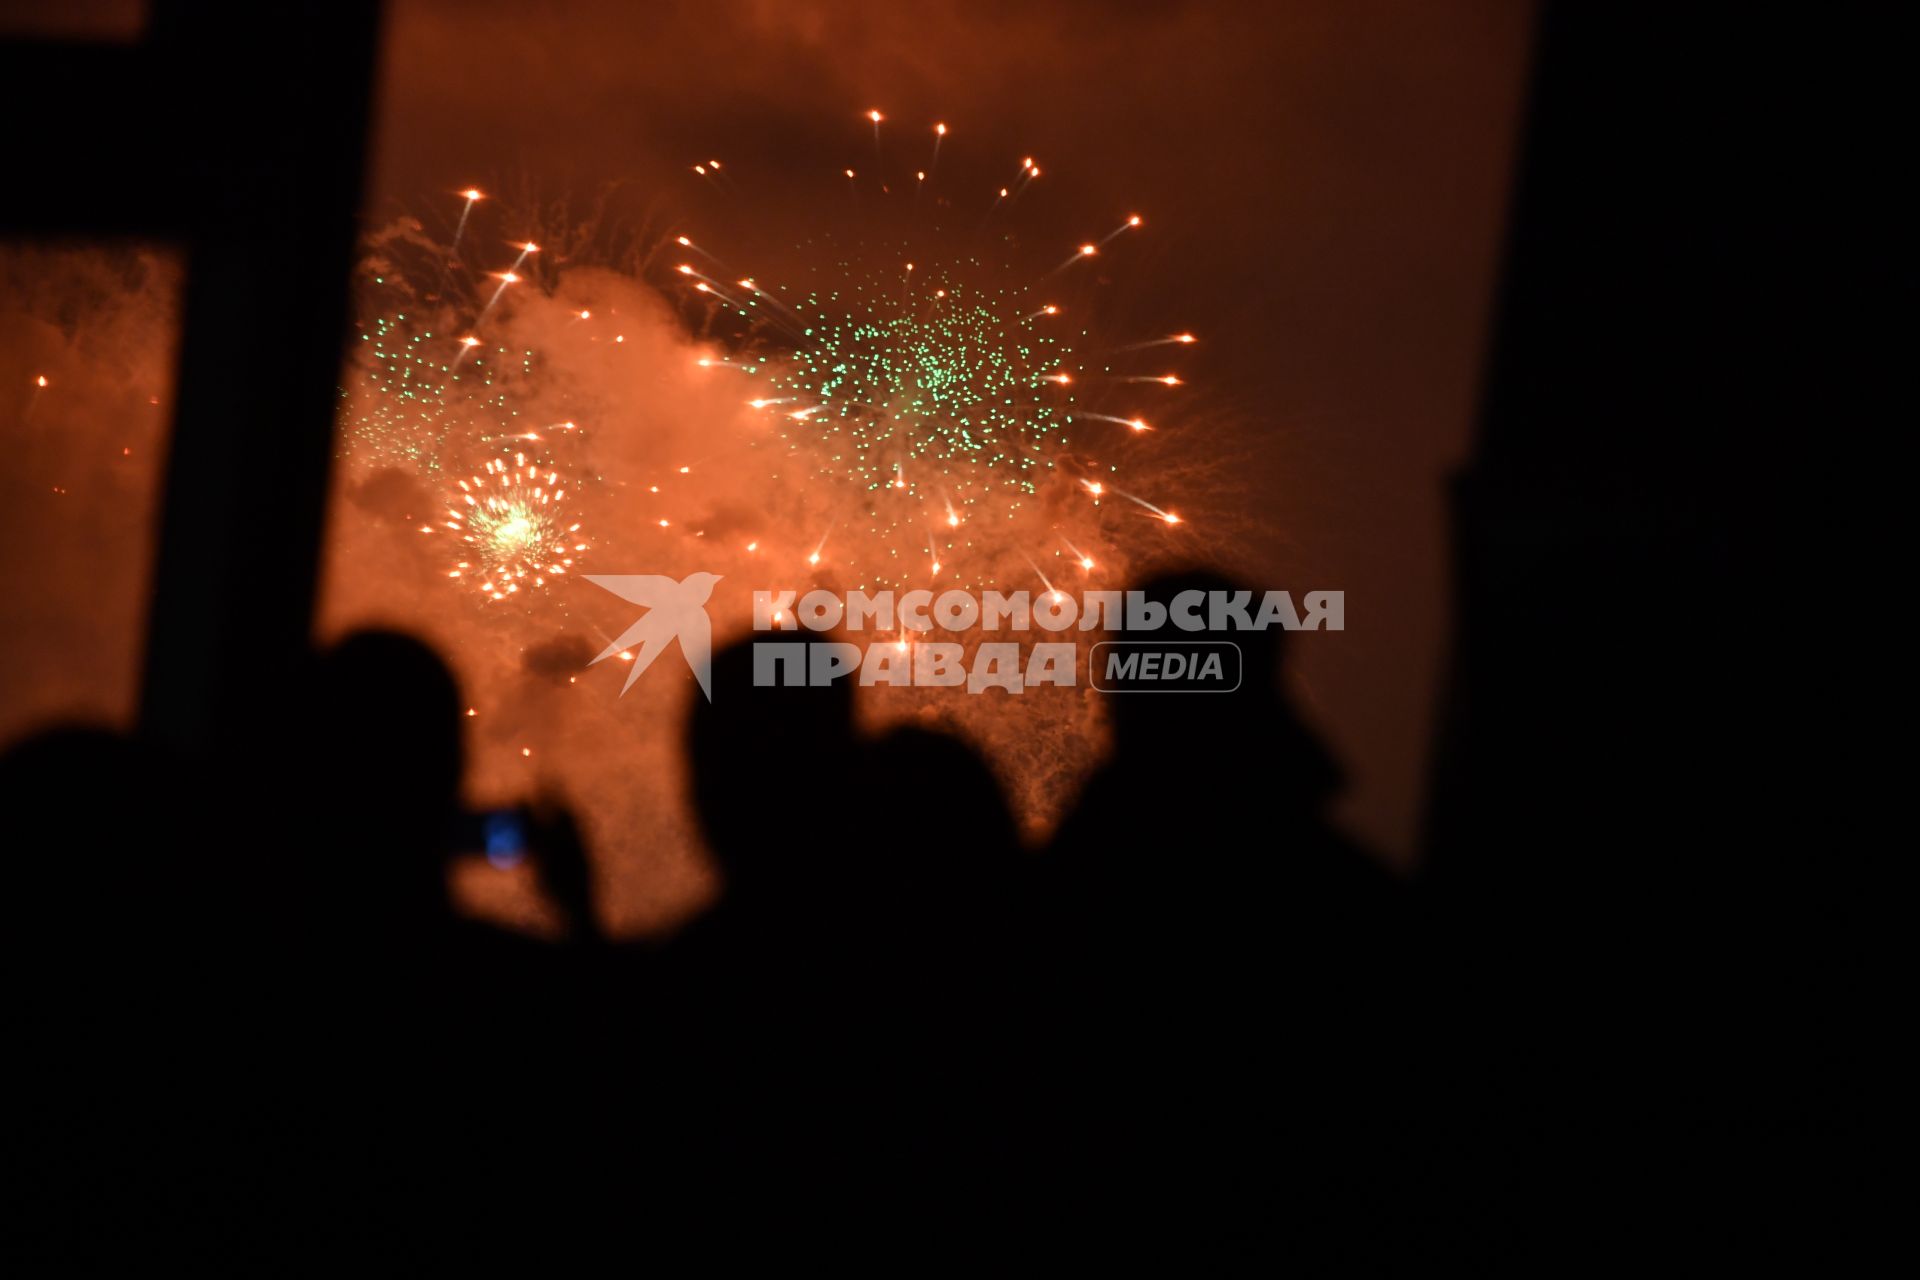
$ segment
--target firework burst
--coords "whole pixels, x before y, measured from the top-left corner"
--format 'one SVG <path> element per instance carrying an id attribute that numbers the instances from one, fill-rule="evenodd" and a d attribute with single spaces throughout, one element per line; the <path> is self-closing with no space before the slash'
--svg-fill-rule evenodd
<path id="1" fill-rule="evenodd" d="M 1139 439 L 1154 429 L 1140 416 L 1140 399 L 1185 385 L 1175 372 L 1139 369 L 1129 354 L 1190 343 L 1103 341 L 1095 327 L 1104 282 L 1088 278 L 1113 243 L 1145 223 L 1129 214 L 1102 237 L 1069 245 L 1064 259 L 1028 243 L 1007 220 L 1041 173 L 1030 156 L 1005 188 L 982 185 L 978 200 L 929 187 L 930 165 L 889 186 L 884 150 L 876 145 L 871 178 L 850 167 L 839 201 L 793 200 L 786 207 L 848 210 L 805 236 L 739 254 L 780 265 L 758 277 L 732 278 L 736 253 L 709 236 L 676 238 L 685 253 L 670 278 L 723 356 L 700 362 L 746 382 L 742 398 L 763 418 L 777 460 L 768 477 L 783 489 L 802 484 L 813 492 L 800 502 L 816 531 L 823 511 L 836 552 L 832 564 L 858 578 L 895 586 L 951 568 L 954 581 L 998 586 L 1006 570 L 1061 539 L 1099 547 L 1139 530 L 1120 529 L 1098 502 L 1064 503 L 1086 491 L 1070 482 L 1111 473 L 1143 451 Z M 818 544 L 805 557 L 810 568 L 823 565 Z M 948 140 L 942 125 L 932 134 L 936 147 Z M 884 113 L 866 115 L 878 135 Z"/>
<path id="2" fill-rule="evenodd" d="M 524 454 L 487 461 L 482 473 L 458 482 L 443 525 L 459 536 L 466 550 L 448 576 L 474 583 L 484 599 L 498 601 L 547 586 L 550 580 L 565 576 L 588 547 L 579 523 L 563 515 L 566 492 L 555 471 L 529 463 Z"/>
<path id="3" fill-rule="evenodd" d="M 826 446 L 844 478 L 867 491 L 892 488 L 919 496 L 926 476 L 957 482 L 963 465 L 976 485 L 1030 495 L 1046 462 L 1040 447 L 1069 420 L 1069 399 L 1059 393 L 1071 348 L 1058 337 L 1034 332 L 1030 321 L 1010 315 L 1002 297 L 974 294 L 959 282 L 938 289 L 919 307 L 888 307 L 852 280 L 844 292 L 810 293 L 796 300 L 792 310 L 806 322 L 805 341 L 766 371 L 775 411 L 806 428 L 796 434 Z"/>

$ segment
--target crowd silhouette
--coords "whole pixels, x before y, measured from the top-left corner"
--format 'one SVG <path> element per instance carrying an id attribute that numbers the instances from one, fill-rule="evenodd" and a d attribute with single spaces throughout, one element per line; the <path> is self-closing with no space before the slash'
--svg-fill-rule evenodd
<path id="1" fill-rule="evenodd" d="M 746 1253 L 778 1242 L 936 1241 L 955 1251 L 1004 1243 L 1198 1259 L 1265 1244 L 1284 1221 L 1353 1257 L 1459 1212 L 1422 1035 L 1440 987 L 1419 941 L 1429 926 L 1416 889 L 1330 825 L 1341 771 L 1273 684 L 1282 632 L 1237 632 L 1247 674 L 1235 692 L 1111 699 L 1115 748 L 1046 850 L 1024 850 L 992 773 L 959 740 L 915 728 L 862 737 L 848 685 L 756 687 L 750 642 L 714 655 L 712 702 L 695 700 L 685 730 L 694 804 L 725 887 L 718 904 L 661 944 L 609 940 L 594 911 L 588 855 L 564 806 L 535 796 L 520 833 L 561 928 L 543 941 L 462 917 L 448 892 L 450 863 L 464 852 L 462 698 L 443 660 L 407 635 L 360 632 L 313 658 L 286 738 L 233 759 L 222 776 L 190 775 L 138 740 L 66 729 L 18 744 L 0 764 L 0 801 L 16 828 L 11 956 L 22 982 L 10 1143 L 38 1175 L 15 1238 L 48 1256 L 87 1259 L 154 1245 L 445 1258 L 636 1235 Z M 1207 573 L 1150 582 L 1149 599 L 1233 585 Z M 939 779 L 939 838 L 925 835 L 923 787 Z"/>

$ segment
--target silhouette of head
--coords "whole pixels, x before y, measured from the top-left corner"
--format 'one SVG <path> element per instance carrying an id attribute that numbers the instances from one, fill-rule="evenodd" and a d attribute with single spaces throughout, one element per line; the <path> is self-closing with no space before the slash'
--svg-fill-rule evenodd
<path id="1" fill-rule="evenodd" d="M 404 634 L 369 631 L 356 633 L 319 656 L 311 687 L 313 779 L 319 789 L 316 825 L 325 838 L 381 859 L 374 872 L 391 878 L 407 898 L 444 899 L 444 861 L 458 803 L 464 761 L 462 703 L 452 674 L 431 648 Z"/>
<path id="2" fill-rule="evenodd" d="M 1131 633 L 1125 638 L 1230 644 L 1238 650 L 1239 685 L 1231 690 L 1120 693 L 1108 697 L 1119 750 L 1143 760 L 1156 758 L 1170 766 L 1210 771 L 1259 772 L 1284 762 L 1279 776 L 1288 788 L 1315 795 L 1330 795 L 1338 786 L 1340 772 L 1330 756 L 1281 697 L 1277 682 L 1287 634 L 1277 625 L 1249 630 L 1228 625 L 1213 629 L 1210 603 L 1216 592 L 1230 599 L 1249 590 L 1247 613 L 1257 613 L 1263 594 L 1213 571 L 1195 569 L 1162 574 L 1137 588 L 1147 599 L 1171 611 L 1177 599 L 1187 596 L 1186 614 L 1202 619 L 1202 629 L 1190 631 L 1175 626 L 1171 613 L 1159 631 Z"/>
<path id="3" fill-rule="evenodd" d="M 833 814 L 835 801 L 854 780 L 845 776 L 851 766 L 854 732 L 851 682 L 843 679 L 822 686 L 755 684 L 755 641 L 749 639 L 715 653 L 712 662 L 712 701 L 695 700 L 688 729 L 695 802 L 712 851 L 734 885 L 791 873 L 810 832 Z M 793 642 L 803 646 L 803 659 L 825 639 L 807 634 L 758 637 L 758 643 Z"/>
<path id="4" fill-rule="evenodd" d="M 1213 630 L 1209 625 L 1192 632 L 1177 627 L 1170 614 L 1159 631 L 1130 633 L 1124 639 L 1176 642 L 1227 642 L 1239 649 L 1240 681 L 1231 692 L 1217 691 L 1114 695 L 1109 700 L 1117 733 L 1124 737 L 1156 735 L 1217 720 L 1231 715 L 1260 714 L 1273 699 L 1283 637 L 1279 630 Z M 1214 593 L 1231 594 L 1249 589 L 1215 572 L 1195 569 L 1162 574 L 1136 588 L 1149 601 L 1168 611 L 1181 596 L 1198 593 L 1197 615 L 1210 624 L 1208 601 Z M 1260 593 L 1254 591 L 1250 611 L 1258 607 Z"/>

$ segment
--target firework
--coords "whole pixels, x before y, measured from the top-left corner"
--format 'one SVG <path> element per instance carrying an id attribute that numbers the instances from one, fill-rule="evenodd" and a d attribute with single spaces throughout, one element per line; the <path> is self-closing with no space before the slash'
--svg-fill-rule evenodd
<path id="1" fill-rule="evenodd" d="M 1075 572 L 1118 575 L 1184 519 L 1112 486 L 1116 480 L 1144 493 L 1191 492 L 1164 444 L 1190 412 L 1168 354 L 1196 341 L 1192 334 L 1116 320 L 1112 279 L 1147 220 L 1139 214 L 1099 218 L 1087 236 L 1028 235 L 1019 223 L 1042 213 L 1039 160 L 974 162 L 936 125 L 925 151 L 879 135 L 899 123 L 874 107 L 844 167 L 823 167 L 817 190 L 779 201 L 780 221 L 712 158 L 694 166 L 716 206 L 713 224 L 662 229 L 658 262 L 700 348 L 689 357 L 705 377 L 735 382 L 744 418 L 703 445 L 703 456 L 753 511 L 751 554 L 798 571 L 898 587 L 913 581 L 996 588 L 1070 549 Z M 430 269 L 403 253 L 412 243 L 380 245 L 400 279 L 399 308 L 366 326 L 343 406 L 343 440 L 350 460 L 427 475 L 495 449 L 539 448 L 541 463 L 504 455 L 462 484 L 452 517 L 464 542 L 456 577 L 489 598 L 521 597 L 572 570 L 575 529 L 555 511 L 561 473 L 668 501 L 653 475 L 585 463 L 579 433 L 522 419 L 514 404 L 541 404 L 543 356 L 501 336 L 542 331 L 517 319 L 542 304 L 531 295 L 510 308 L 510 289 L 551 290 L 559 277 L 531 271 L 540 245 L 517 238 L 490 264 L 447 268 L 447 244 L 435 245 Z M 611 312 L 572 306 L 538 341 L 622 344 L 602 328 Z M 647 527 L 673 539 L 700 537 L 715 508 L 675 504 L 646 514 Z M 1072 500 L 1083 484 L 1095 501 Z"/>
<path id="2" fill-rule="evenodd" d="M 836 564 L 864 578 L 897 584 L 915 575 L 923 546 L 927 566 L 965 562 L 961 580 L 982 583 L 1008 569 L 1006 552 L 1045 543 L 1031 522 L 1059 512 L 1048 494 L 1061 474 L 1077 479 L 1096 466 L 1109 471 L 1124 441 L 1154 430 L 1124 399 L 1137 384 L 1182 387 L 1179 374 L 1114 366 L 1126 352 L 1192 343 L 1192 334 L 1121 344 L 1097 338 L 1098 313 L 1089 263 L 1146 220 L 1136 213 L 1059 259 L 1025 243 L 1003 218 L 991 235 L 975 220 L 1016 202 L 1041 174 L 1036 159 L 1024 156 L 1010 185 L 987 189 L 973 211 L 932 182 L 947 128 L 936 124 L 927 168 L 905 171 L 896 193 L 878 141 L 884 112 L 871 110 L 874 173 L 844 167 L 845 194 L 839 202 L 811 202 L 821 212 L 852 199 L 851 212 L 783 245 L 725 249 L 736 264 L 772 257 L 781 265 L 732 282 L 683 257 L 673 265 L 679 284 L 704 313 L 699 326 L 726 350 L 698 361 L 707 368 L 736 370 L 752 380 L 744 401 L 760 414 L 779 459 L 768 479 L 813 491 L 797 506 L 830 512 Z M 1071 533 L 1091 546 L 1109 540 L 1102 513 L 1079 508 Z M 810 569 L 826 562 L 822 538 L 803 557 Z M 681 235 L 678 246 L 694 251 L 694 237 Z"/>
<path id="3" fill-rule="evenodd" d="M 484 198 L 483 194 L 477 189 L 469 188 L 462 193 L 464 201 L 459 218 L 449 244 L 449 254 L 457 249 L 475 203 Z"/>
<path id="4" fill-rule="evenodd" d="M 449 455 L 471 457 L 473 444 L 524 436 L 529 429 L 520 419 L 507 383 L 526 377 L 533 369 L 533 351 L 523 349 L 510 357 L 501 351 L 479 352 L 479 339 L 454 341 L 415 313 L 400 312 L 375 318 L 363 326 L 348 383 L 341 393 L 340 437 L 346 457 L 365 466 L 398 466 L 425 473 L 442 470 Z"/>
<path id="5" fill-rule="evenodd" d="M 856 280 L 829 294 L 810 291 L 789 304 L 804 324 L 805 342 L 765 370 L 766 404 L 780 403 L 787 419 L 806 424 L 805 439 L 830 450 L 847 480 L 864 489 L 915 488 L 902 477 L 921 462 L 950 477 L 963 466 L 973 487 L 992 487 L 1029 495 L 1045 462 L 1036 447 L 1065 424 L 1070 407 L 1052 378 L 1072 354 L 1071 345 L 1012 315 L 1004 297 L 974 293 L 956 279 L 924 301 L 896 309 L 889 296 L 870 293 L 867 282 Z"/>
<path id="6" fill-rule="evenodd" d="M 475 584 L 483 597 L 498 602 L 528 590 L 542 588 L 571 571 L 588 546 L 579 523 L 563 515 L 566 492 L 555 471 L 530 462 L 523 453 L 510 459 L 491 459 L 479 474 L 458 482 L 443 525 L 460 537 L 464 550 L 448 577 Z"/>
<path id="7" fill-rule="evenodd" d="M 493 310 L 508 287 L 520 283 L 523 278 L 519 273 L 527 258 L 538 251 L 538 246 L 530 240 L 521 245 L 520 252 L 511 265 L 501 272 L 493 273 L 499 283 L 475 321 L 475 327 L 479 326 Z"/>

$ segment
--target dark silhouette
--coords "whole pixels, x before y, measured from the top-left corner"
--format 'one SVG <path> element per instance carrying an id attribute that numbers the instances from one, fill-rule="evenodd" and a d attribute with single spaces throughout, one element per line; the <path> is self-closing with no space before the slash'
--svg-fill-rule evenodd
<path id="1" fill-rule="evenodd" d="M 1311 928 L 1331 910 L 1369 910 L 1391 889 L 1384 869 L 1331 826 L 1327 812 L 1343 781 L 1338 765 L 1277 692 L 1282 630 L 1181 631 L 1168 621 L 1155 638 L 1223 643 L 1238 647 L 1243 671 L 1237 689 L 1187 693 L 1118 693 L 1108 696 L 1115 734 L 1113 757 L 1092 780 L 1053 844 L 1060 877 L 1110 922 L 1130 932 L 1139 927 L 1182 929 L 1179 920 L 1197 909 L 1199 931 L 1231 945 L 1209 919 L 1216 911 L 1248 910 L 1248 926 L 1269 937 L 1278 917 L 1297 928 Z M 1235 592 L 1246 587 L 1215 575 L 1195 572 L 1161 577 L 1141 588 L 1146 599 L 1164 607 L 1182 592 Z M 1170 877 L 1168 870 L 1183 863 L 1189 874 Z"/>
<path id="2" fill-rule="evenodd" d="M 354 1142 L 385 1152 L 354 1186 L 333 1189 L 342 1244 L 365 1235 L 391 1237 L 399 1248 L 448 1232 L 490 1231 L 491 1198 L 542 1163 L 554 1132 L 578 1140 L 591 1107 L 575 1074 L 589 1058 L 582 1017 L 598 992 L 571 945 L 553 948 L 459 916 L 450 898 L 449 873 L 453 860 L 481 852 L 460 838 L 470 824 L 462 807 L 464 703 L 444 662 L 406 635 L 365 631 L 320 654 L 306 681 L 312 709 L 301 736 L 305 825 L 299 847 L 312 887 L 304 948 L 294 962 L 311 1005 L 307 1064 L 332 1082 L 314 1110 L 310 1141 L 335 1163 Z M 528 855 L 565 894 L 559 903 L 572 944 L 595 935 L 577 837 L 564 811 L 550 804 L 527 814 Z M 515 1192 L 521 1203 L 551 1208 L 578 1188 L 578 1170 L 565 1165 Z M 509 1098 L 540 1111 L 538 1126 L 477 1123 Z M 318 1191 L 297 1173 L 294 1183 L 310 1196 Z"/>
<path id="3" fill-rule="evenodd" d="M 1281 1163 L 1328 1177 L 1328 1119 L 1271 1090 L 1275 1071 L 1327 1082 L 1385 1044 L 1377 1034 L 1328 1056 L 1324 1043 L 1349 1033 L 1328 1011 L 1351 1000 L 1379 1019 L 1384 935 L 1397 887 L 1325 823 L 1338 772 L 1258 673 L 1272 671 L 1272 637 L 1247 634 L 1249 678 L 1239 693 L 1116 701 L 1116 752 L 1046 855 L 1023 853 L 993 775 L 959 740 L 915 727 L 868 739 L 854 729 L 852 687 L 757 683 L 751 641 L 714 656 L 712 701 L 694 701 L 688 731 L 694 800 L 725 885 L 719 904 L 656 952 L 610 943 L 597 925 L 588 857 L 569 814 L 551 799 L 518 812 L 538 878 L 564 925 L 553 943 L 512 936 L 457 914 L 447 879 L 476 817 L 462 807 L 464 703 L 444 662 L 411 637 L 369 631 L 324 650 L 300 676 L 303 705 L 281 769 L 258 768 L 210 867 L 246 866 L 248 834 L 276 822 L 290 828 L 247 891 L 272 890 L 281 910 L 222 920 L 153 905 L 223 902 L 166 862 L 139 856 L 141 823 L 170 811 L 166 775 L 132 745 L 107 735 L 44 739 L 8 757 L 7 796 L 46 822 L 35 843 L 57 851 L 62 831 L 91 857 L 42 862 L 36 898 L 109 910 L 117 943 L 185 955 L 167 933 L 190 920 L 216 1014 L 259 981 L 271 1012 L 245 1027 L 203 1024 L 203 1041 L 262 1064 L 240 1096 L 279 1119 L 270 1141 L 235 1124 L 208 1174 L 220 1216 L 243 1202 L 262 1238 L 299 1229 L 320 1249 L 378 1240 L 405 1253 L 441 1236 L 500 1238 L 489 1210 L 502 1185 L 544 1220 L 643 1202 L 668 1208 L 686 1232 L 720 1231 L 748 1212 L 788 1232 L 817 1232 L 850 1198 L 901 1230 L 965 1230 L 978 1243 L 1018 1230 L 1132 1227 L 1139 1247 L 1169 1246 L 1205 1203 L 1251 1213 L 1253 1189 L 1189 1172 L 1225 1128 L 1291 1152 Z M 152 1181 L 185 1136 L 173 1130 L 129 1147 L 129 1115 L 89 1145 L 55 1121 L 25 1136 L 36 1149 L 62 1149 L 75 1179 L 114 1147 Z M 151 984 L 181 974 L 173 959 L 130 976 L 119 948 L 100 951 L 89 1004 L 160 1004 Z M 85 811 L 86 826 L 45 799 L 82 776 L 131 802 Z M 51 952 L 84 933 L 72 912 L 48 911 L 35 938 Z M 1276 1057 L 1268 1014 L 1277 998 L 1289 1011 L 1287 1051 Z M 1192 575 L 1149 585 L 1149 596 L 1228 585 Z M 344 1186 L 332 1180 L 360 1150 L 382 1153 Z M 122 1213 L 131 1183 L 98 1196 L 96 1213 Z M 504 1097 L 539 1120 L 519 1127 L 496 1117 Z M 613 1169 L 584 1157 L 589 1150 L 635 1153 Z M 1303 1044 L 1329 1061 L 1302 1073 Z"/>
<path id="4" fill-rule="evenodd" d="M 983 942 L 1009 946 L 996 916 L 977 909 L 987 868 L 1004 867 L 1013 845 L 1010 821 L 983 765 L 962 747 L 928 735 L 901 733 L 875 744 L 856 735 L 847 683 L 820 687 L 755 684 L 753 644 L 743 642 L 713 656 L 713 701 L 695 703 L 689 734 L 694 800 L 726 886 L 721 904 L 675 939 L 662 957 L 666 1037 L 685 1046 L 686 1095 L 696 1102 L 677 1137 L 690 1168 L 736 1195 L 751 1186 L 767 1210 L 799 1223 L 850 1197 L 899 1215 L 925 1211 L 937 1154 L 952 1150 L 956 1116 L 971 1109 L 943 1092 L 956 1028 L 973 1015 L 958 993 L 959 973 L 975 966 Z M 940 840 L 928 836 L 928 809 L 961 817 Z"/>
<path id="5" fill-rule="evenodd" d="M 353 635 L 319 657 L 305 690 L 311 709 L 304 741 L 309 759 L 304 781 L 312 788 L 313 811 L 306 816 L 313 855 L 320 861 L 349 863 L 358 874 L 342 878 L 340 907 L 388 946 L 421 946 L 449 926 L 452 916 L 445 877 L 460 808 L 460 787 L 464 769 L 463 704 L 450 672 L 438 656 L 419 642 L 399 634 L 370 632 Z"/>
<path id="6" fill-rule="evenodd" d="M 1114 729 L 1113 757 L 1092 778 L 1049 851 L 1048 920 L 1040 936 L 1057 990 L 1052 1038 L 1073 1123 L 1066 1136 L 1088 1173 L 1085 1213 L 1105 1230 L 1123 1221 L 1246 1223 L 1276 1190 L 1320 1213 L 1351 1212 L 1370 1198 L 1361 1184 L 1384 1165 L 1377 1129 L 1390 1111 L 1386 1055 L 1405 1033 L 1402 958 L 1408 912 L 1404 884 L 1331 825 L 1328 810 L 1342 782 L 1337 764 L 1276 690 L 1280 656 L 1288 637 L 1281 629 L 1180 631 L 1170 619 L 1159 632 L 1127 631 L 1127 640 L 1201 641 L 1238 647 L 1242 667 L 1237 687 L 1193 692 L 1139 691 L 1108 694 Z M 1235 592 L 1241 585 L 1208 572 L 1161 576 L 1140 589 L 1147 600 L 1166 607 L 1182 592 Z M 1216 1157 L 1225 1132 L 1263 1154 L 1260 1181 Z M 1378 1240 L 1389 1224 L 1378 1210 L 1354 1214 L 1356 1238 Z M 1188 1171 L 1176 1184 L 1163 1177 L 1169 1167 Z"/>

